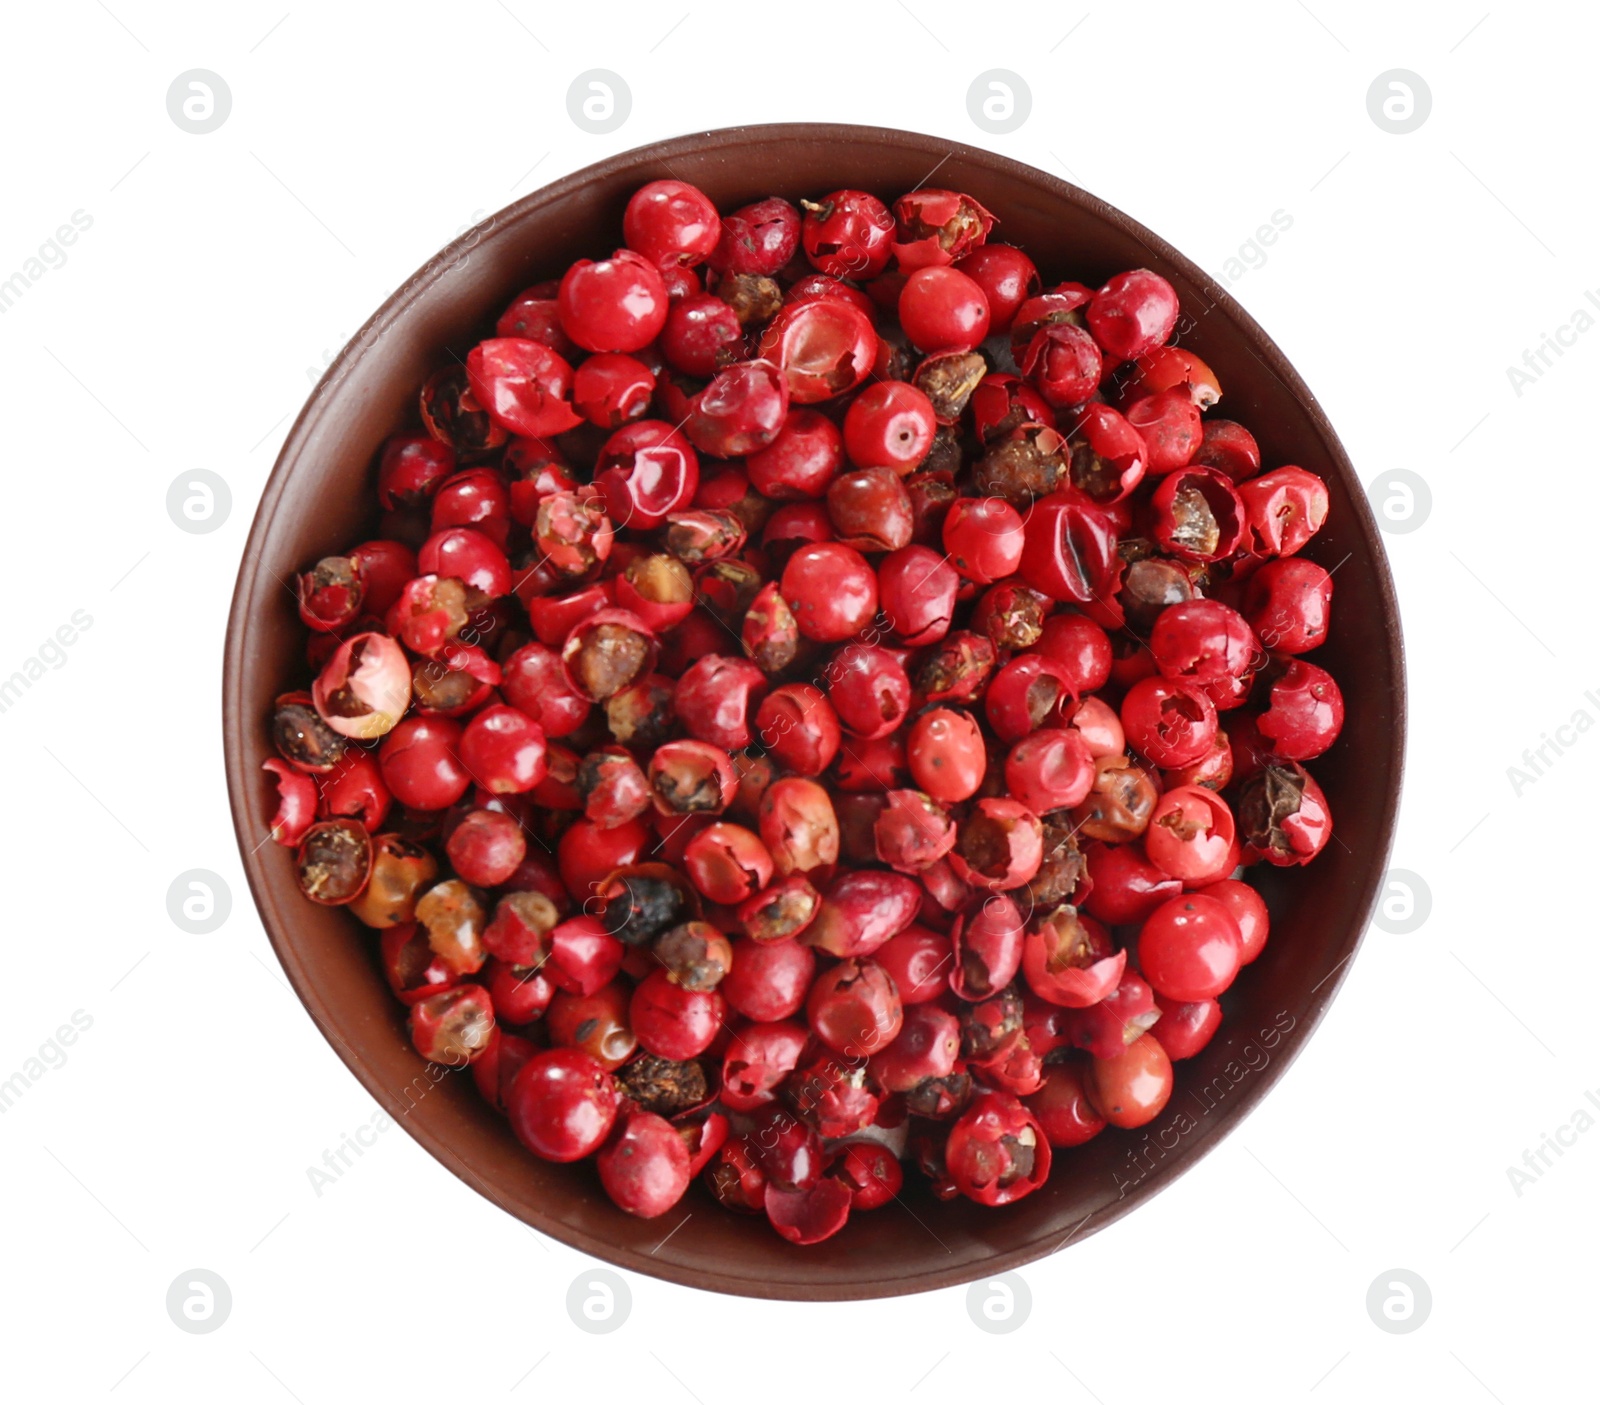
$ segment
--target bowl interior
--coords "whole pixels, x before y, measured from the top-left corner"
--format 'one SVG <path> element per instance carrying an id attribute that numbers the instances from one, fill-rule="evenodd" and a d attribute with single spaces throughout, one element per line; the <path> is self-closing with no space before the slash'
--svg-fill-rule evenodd
<path id="1" fill-rule="evenodd" d="M 808 124 L 734 129 L 685 137 L 620 155 L 535 193 L 479 225 L 406 282 L 329 369 L 290 434 L 259 507 L 240 573 L 227 639 L 224 686 L 225 748 L 234 815 L 248 877 L 268 932 L 295 988 L 343 1060 L 385 1109 L 466 1182 L 538 1230 L 623 1266 L 698 1287 L 767 1297 L 847 1298 L 927 1290 L 1013 1267 L 1102 1228 L 1191 1166 L 1266 1092 L 1316 1025 L 1356 948 L 1386 860 L 1401 775 L 1404 683 L 1398 622 L 1387 565 L 1359 483 L 1331 428 L 1299 378 L 1254 322 L 1169 245 L 1093 197 L 1028 166 L 930 137 L 877 129 Z M 1271 907 L 1274 939 L 1223 1000 L 1228 1019 L 1208 1049 L 1179 1066 L 1174 1096 L 1161 1118 L 1140 1132 L 1108 1131 L 1083 1148 L 1059 1154 L 1048 1187 L 1002 1211 L 934 1200 L 911 1173 L 901 1202 L 855 1218 L 838 1237 L 807 1250 L 792 1248 L 760 1221 L 721 1212 L 699 1185 L 663 1220 L 642 1223 L 612 1206 L 589 1166 L 551 1166 L 528 1155 L 462 1076 L 432 1082 L 373 959 L 374 938 L 343 912 L 312 906 L 299 895 L 288 850 L 260 842 L 271 803 L 260 763 L 273 753 L 267 724 L 273 697 L 305 678 L 301 630 L 287 582 L 308 564 L 370 532 L 374 455 L 389 432 L 415 423 L 417 388 L 453 352 L 463 356 L 520 288 L 558 274 L 573 259 L 617 246 L 624 203 L 641 182 L 670 175 L 696 183 L 724 210 L 772 193 L 799 198 L 850 185 L 893 198 L 935 174 L 936 184 L 969 192 L 1000 217 L 996 236 L 1024 247 L 1050 283 L 1068 277 L 1095 285 L 1122 268 L 1149 266 L 1174 283 L 1185 315 L 1181 340 L 1213 366 L 1226 393 L 1221 411 L 1253 429 L 1268 466 L 1296 462 L 1328 482 L 1331 516 L 1306 554 L 1337 573 L 1332 635 L 1317 659 L 1340 679 L 1348 711 L 1338 745 L 1314 766 L 1338 825 L 1336 840 L 1307 871 L 1253 873 Z"/>

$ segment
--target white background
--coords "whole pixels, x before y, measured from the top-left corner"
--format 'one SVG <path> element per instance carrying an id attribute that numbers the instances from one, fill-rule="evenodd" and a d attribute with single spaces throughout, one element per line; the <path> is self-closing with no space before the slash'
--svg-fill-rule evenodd
<path id="1" fill-rule="evenodd" d="M 1299 3 L 979 6 L 942 0 L 783 8 L 608 4 L 186 5 L 66 0 L 7 10 L 1 279 L 81 209 L 93 225 L 0 316 L 7 538 L 0 678 L 22 665 L 78 609 L 94 623 L 0 720 L 8 862 L 0 1080 L 81 1010 L 93 1026 L 0 1117 L 5 1216 L 0 1387 L 12 1399 L 317 1402 L 401 1392 L 409 1399 L 891 1400 L 1240 1401 L 1543 1400 L 1590 1394 L 1600 1130 L 1585 1134 L 1518 1196 L 1506 1172 L 1600 1087 L 1592 881 L 1598 737 L 1590 731 L 1518 796 L 1506 768 L 1600 692 L 1594 649 L 1595 384 L 1600 333 L 1585 335 L 1519 396 L 1506 371 L 1600 287 L 1592 89 L 1600 26 L 1577 7 Z M 1398 467 L 1423 476 L 1434 506 L 1420 529 L 1386 537 L 1405 615 L 1412 700 L 1409 776 L 1393 862 L 1427 881 L 1432 915 L 1407 936 L 1372 930 L 1334 1009 L 1291 1073 L 1220 1151 L 1133 1216 L 1025 1272 L 1032 1315 L 1013 1335 L 980 1333 L 959 1290 L 862 1306 L 797 1306 L 718 1298 L 631 1275 L 632 1317 L 609 1337 L 580 1333 L 564 1307 L 584 1258 L 527 1232 L 391 1130 L 319 1198 L 306 1170 L 376 1111 L 285 987 L 245 889 L 225 802 L 217 709 L 223 620 L 250 516 L 287 427 L 321 367 L 393 287 L 463 228 L 541 183 L 616 151 L 698 127 L 817 117 L 910 127 L 993 148 L 1077 180 L 1217 271 L 1279 209 L 1293 226 L 1233 288 L 1315 388 L 1366 481 Z M 624 76 L 634 105 L 620 131 L 590 136 L 567 118 L 567 85 L 596 66 Z M 1019 131 L 992 137 L 968 118 L 967 86 L 989 67 L 1022 74 L 1034 105 Z M 1407 1336 L 1379 1332 L 1364 1306 L 1369 1283 L 1400 1267 L 1431 1285 L 1432 1316 Z M 169 1283 L 193 1267 L 222 1275 L 232 1316 L 208 1336 L 178 1332 L 164 1307 Z M 234 103 L 224 126 L 197 137 L 168 118 L 168 84 L 197 66 L 223 75 Z M 204 467 L 231 487 L 231 516 L 205 536 L 178 531 L 164 507 L 174 477 Z M 1392 136 L 1367 115 L 1368 85 L 1394 67 L 1422 75 L 1434 106 L 1419 131 Z M 168 884 L 198 867 L 232 887 L 230 920 L 201 937 L 168 920 Z"/>

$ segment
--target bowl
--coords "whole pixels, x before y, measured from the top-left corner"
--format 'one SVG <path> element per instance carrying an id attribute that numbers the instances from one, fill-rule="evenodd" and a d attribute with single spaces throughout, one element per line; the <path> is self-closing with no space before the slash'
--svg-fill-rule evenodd
<path id="1" fill-rule="evenodd" d="M 291 429 L 258 507 L 238 578 L 225 643 L 223 713 L 227 776 L 242 859 L 262 920 L 290 982 L 335 1050 L 381 1107 L 465 1183 L 531 1227 L 600 1260 L 697 1288 L 766 1298 L 851 1299 L 925 1291 L 1008 1270 L 1084 1239 L 1156 1194 L 1220 1142 L 1277 1081 L 1317 1026 L 1348 970 L 1384 873 L 1400 790 L 1404 737 L 1404 661 L 1392 579 L 1361 485 L 1329 422 L 1296 372 L 1260 327 L 1197 267 L 1152 232 L 1085 192 L 1012 159 L 929 136 L 878 128 L 808 123 L 733 128 L 684 136 L 611 157 L 531 194 L 469 231 L 403 283 L 330 366 Z M 530 1155 L 464 1076 L 431 1083 L 374 958 L 375 937 L 345 913 L 307 903 L 296 886 L 291 851 L 262 841 L 271 804 L 261 762 L 274 754 L 268 724 L 273 697 L 305 676 L 302 627 L 285 583 L 308 564 L 359 539 L 370 523 L 372 469 L 383 438 L 414 420 L 417 389 L 451 350 L 464 355 L 516 292 L 620 241 L 620 216 L 633 189 L 667 175 L 696 183 L 724 210 L 773 193 L 795 198 L 850 186 L 892 197 L 928 181 L 970 193 L 999 216 L 1001 233 L 1037 260 L 1047 284 L 1069 276 L 1096 285 L 1121 268 L 1150 267 L 1172 281 L 1191 326 L 1182 339 L 1216 371 L 1225 390 L 1224 412 L 1255 431 L 1268 466 L 1295 462 L 1324 478 L 1332 500 L 1327 524 L 1304 553 L 1338 574 L 1331 637 L 1316 657 L 1339 678 L 1348 709 L 1342 738 L 1314 767 L 1337 821 L 1336 841 L 1306 870 L 1252 870 L 1270 905 L 1275 937 L 1225 997 L 1226 1023 L 1201 1055 L 1177 1065 L 1176 1089 L 1161 1118 L 1134 1133 L 1109 1129 L 1084 1147 L 1059 1154 L 1047 1187 L 1002 1210 L 934 1199 L 913 1172 L 900 1202 L 854 1218 L 838 1236 L 807 1249 L 782 1241 L 763 1220 L 723 1212 L 697 1183 L 679 1209 L 654 1222 L 629 1217 L 606 1198 L 590 1165 L 550 1165 Z"/>

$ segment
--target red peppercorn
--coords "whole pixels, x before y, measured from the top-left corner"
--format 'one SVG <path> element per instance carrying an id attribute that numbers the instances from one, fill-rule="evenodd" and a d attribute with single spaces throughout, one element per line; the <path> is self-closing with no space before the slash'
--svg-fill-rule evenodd
<path id="1" fill-rule="evenodd" d="M 630 198 L 623 217 L 624 240 L 628 247 L 656 265 L 695 265 L 707 260 L 716 247 L 722 230 L 714 203 L 697 187 L 677 179 L 659 179 L 641 186 Z"/>
<path id="2" fill-rule="evenodd" d="M 522 338 L 495 338 L 480 343 L 467 354 L 465 374 L 475 400 L 502 431 L 529 436 L 554 435 L 573 428 L 582 422 L 569 401 L 573 370 L 564 358 L 543 342 Z"/>
<path id="3" fill-rule="evenodd" d="M 619 1101 L 612 1076 L 591 1056 L 576 1049 L 558 1048 L 536 1053 L 514 1078 L 506 1103 L 513 1131 L 528 1149 L 544 1159 L 559 1162 L 577 1161 L 597 1150 L 609 1134 L 616 1117 Z"/>
<path id="4" fill-rule="evenodd" d="M 751 454 L 771 444 L 778 437 L 789 407 L 788 381 L 781 367 L 768 360 L 735 362 L 719 370 L 707 386 L 693 397 L 683 424 L 688 438 L 700 451 L 723 459 Z"/>
<path id="5" fill-rule="evenodd" d="M 617 529 L 651 530 L 661 525 L 669 513 L 687 508 L 699 485 L 698 457 L 692 444 L 673 426 L 659 419 L 640 419 L 619 429 L 603 444 L 595 465 L 595 484 L 604 494 L 608 514 Z"/>
<path id="6" fill-rule="evenodd" d="M 1327 516 L 1330 501 L 1326 486 L 1320 478 L 1298 467 L 1287 466 L 1239 484 L 1238 495 L 1244 507 L 1250 549 L 1258 556 L 1290 556 L 1301 549 L 1321 527 Z"/>
<path id="7" fill-rule="evenodd" d="M 878 593 L 884 615 L 905 645 L 914 648 L 937 642 L 948 632 L 953 619 L 960 582 L 955 568 L 939 553 L 925 546 L 909 545 L 888 554 L 878 568 Z"/>
<path id="8" fill-rule="evenodd" d="M 1200 786 L 1182 785 L 1167 789 L 1157 802 L 1144 835 L 1145 850 L 1151 861 L 1164 872 L 1186 882 L 1210 882 L 1226 876 L 1236 864 L 1234 818 L 1225 801 L 1213 790 Z"/>
<path id="9" fill-rule="evenodd" d="M 1170 1061 L 1163 1046 L 1148 1033 L 1136 1040 L 1113 1058 L 1091 1060 L 1091 1073 L 1084 1086 L 1090 1101 L 1111 1126 L 1127 1129 L 1146 1125 L 1161 1113 L 1171 1095 L 1173 1079 Z"/>
<path id="10" fill-rule="evenodd" d="M 1240 935 L 1240 965 L 1248 964 L 1259 956 L 1266 943 L 1269 930 L 1269 916 L 1266 904 L 1257 890 L 1244 882 L 1232 879 L 1225 879 L 1198 889 L 1196 894 L 1216 899 L 1226 907 L 1237 923 Z"/>
<path id="11" fill-rule="evenodd" d="M 1043 857 L 1042 826 L 1037 816 L 1020 803 L 1010 799 L 980 798 L 959 826 L 956 846 L 949 858 L 957 877 L 976 887 L 998 891 L 1020 887 L 1030 882 L 1038 871 Z"/>
<path id="12" fill-rule="evenodd" d="M 1005 766 L 1006 785 L 1010 794 L 1036 814 L 1075 807 L 1087 798 L 1095 777 L 1094 759 L 1080 734 L 1061 728 L 1040 728 L 1016 743 L 1008 754 Z"/>
<path id="13" fill-rule="evenodd" d="M 868 1057 L 891 1043 L 900 1030 L 904 1014 L 899 995 L 884 969 L 869 957 L 845 959 L 819 974 L 807 999 L 809 1024 L 818 1038 L 832 1050 L 853 1060 Z"/>
<path id="14" fill-rule="evenodd" d="M 821 272 L 834 278 L 871 279 L 883 270 L 891 256 L 895 229 L 895 220 L 881 200 L 867 192 L 841 188 L 814 202 L 802 202 L 801 242 L 809 262 Z"/>
<path id="15" fill-rule="evenodd" d="M 878 577 L 857 550 L 835 542 L 823 542 L 797 550 L 784 568 L 780 590 L 802 635 L 819 642 L 840 642 L 858 633 L 870 623 L 878 610 Z"/>
<path id="16" fill-rule="evenodd" d="M 771 276 L 779 272 L 793 257 L 799 244 L 800 218 L 798 210 L 787 201 L 778 197 L 770 197 L 740 208 L 722 219 L 719 241 L 709 257 L 710 266 L 722 274 L 749 274 Z"/>
<path id="17" fill-rule="evenodd" d="M 713 902 L 729 905 L 742 902 L 767 886 L 773 875 L 772 858 L 759 838 L 745 827 L 719 822 L 699 832 L 685 847 L 684 864 L 690 878 L 701 893 Z"/>
<path id="18" fill-rule="evenodd" d="M 386 440 L 379 462 L 377 492 L 380 505 L 385 509 L 422 506 L 428 503 L 433 494 L 455 470 L 455 454 L 450 445 L 428 435 L 400 434 Z"/>
<path id="19" fill-rule="evenodd" d="M 923 713 L 913 726 L 907 745 L 907 764 L 919 787 L 933 798 L 948 803 L 966 800 L 978 791 L 987 769 L 987 753 L 978 725 L 968 713 L 948 708 L 936 708 Z"/>
<path id="20" fill-rule="evenodd" d="M 981 343 L 988 334 L 990 321 L 989 305 L 982 288 L 971 278 L 953 267 L 932 266 L 919 269 L 908 278 L 899 298 L 898 314 L 902 327 L 913 344 L 923 351 L 949 350 L 970 351 Z"/>
<path id="21" fill-rule="evenodd" d="M 1332 676 L 1324 669 L 1298 658 L 1289 658 L 1280 669 L 1273 667 L 1266 708 L 1255 720 L 1258 731 L 1270 744 L 1273 756 L 1294 761 L 1307 761 L 1327 751 L 1337 738 L 1343 725 L 1344 709 L 1342 693 Z"/>
<path id="22" fill-rule="evenodd" d="M 1021 561 L 1025 539 L 1023 519 L 1016 509 L 1001 498 L 961 498 L 951 504 L 943 523 L 942 540 L 954 566 L 964 577 L 979 584 L 989 584 L 1014 574 Z"/>
<path id="23" fill-rule="evenodd" d="M 1132 685 L 1121 706 L 1121 720 L 1129 745 L 1156 766 L 1177 767 L 1198 760 L 1209 748 L 1217 730 L 1216 709 L 1209 696 L 1197 686 L 1184 680 L 1147 677 Z"/>
<path id="24" fill-rule="evenodd" d="M 663 968 L 651 972 L 635 988 L 629 1010 L 629 1021 L 644 1049 L 659 1057 L 677 1060 L 691 1059 L 707 1049 L 718 1032 L 726 1011 L 726 1001 L 718 990 L 694 991 L 675 984 Z"/>
<path id="25" fill-rule="evenodd" d="M 1085 1069 L 1077 1063 L 1057 1063 L 1046 1066 L 1042 1088 L 1025 1099 L 1025 1104 L 1037 1119 L 1050 1146 L 1064 1148 L 1082 1145 L 1103 1130 L 1107 1123 L 1089 1100 L 1086 1091 Z"/>
<path id="26" fill-rule="evenodd" d="M 995 222 L 993 216 L 973 198 L 963 193 L 926 186 L 901 197 L 893 205 L 897 226 L 897 240 L 894 250 L 899 267 L 907 271 L 927 266 L 943 266 L 965 257 L 984 243 Z"/>
<path id="27" fill-rule="evenodd" d="M 952 1127 L 945 1147 L 944 1164 L 958 1191 L 979 1203 L 991 1206 L 1009 1204 L 1039 1188 L 1049 1175 L 1052 1148 L 1037 1117 L 1014 1097 L 1006 1093 L 990 1092 L 977 1096 Z"/>
<path id="28" fill-rule="evenodd" d="M 1085 909 L 1100 922 L 1120 926 L 1140 922 L 1165 900 L 1178 895 L 1182 887 L 1181 880 L 1168 875 L 1153 864 L 1137 845 L 1095 842 L 1089 845 L 1086 852 L 1087 871 L 1090 882 Z"/>
<path id="29" fill-rule="evenodd" d="M 986 243 L 956 261 L 954 266 L 976 282 L 982 290 L 990 309 L 990 326 L 994 333 L 1008 332 L 1017 311 L 1023 303 L 1040 291 L 1040 277 L 1034 262 L 1021 250 L 1008 244 Z"/>
<path id="30" fill-rule="evenodd" d="M 851 403 L 844 420 L 843 435 L 844 450 L 851 462 L 862 468 L 886 466 L 905 476 L 929 454 L 939 422 L 932 404 L 922 391 L 904 381 L 878 381 L 867 387 Z"/>
<path id="31" fill-rule="evenodd" d="M 1093 500 L 1076 489 L 1065 489 L 1035 501 L 1024 525 L 1024 549 L 1019 569 L 1026 583 L 1052 599 L 1085 603 L 1104 595 L 1116 571 L 1116 530 L 1110 516 Z"/>
<path id="32" fill-rule="evenodd" d="M 468 984 L 429 995 L 413 1004 L 409 1016 L 409 1028 L 413 1044 L 425 1060 L 448 1067 L 464 1067 L 486 1051 L 494 1031 L 494 1013 L 488 992 L 481 986 Z"/>
<path id="33" fill-rule="evenodd" d="M 1169 1002 L 1164 1000 L 1159 1018 L 1149 1032 L 1173 1061 L 1195 1056 L 1206 1046 L 1222 1022 L 1222 1009 L 1215 1000 L 1192 1002 Z"/>
<path id="34" fill-rule="evenodd" d="M 1284 654 L 1301 654 L 1322 645 L 1327 636 L 1332 590 L 1331 574 L 1318 565 L 1301 557 L 1267 563 L 1254 573 L 1247 583 L 1242 613 L 1266 650 Z"/>
<path id="35" fill-rule="evenodd" d="M 1158 274 L 1140 269 L 1116 275 L 1096 293 L 1086 309 L 1086 321 L 1096 340 L 1113 361 L 1130 361 L 1166 342 L 1175 327 L 1179 311 L 1178 299 L 1170 283 Z"/>
<path id="36" fill-rule="evenodd" d="M 666 288 L 655 265 L 632 250 L 620 250 L 610 258 L 596 262 L 580 260 L 573 264 L 562 278 L 557 302 L 563 328 L 573 341 L 591 352 L 634 352 L 651 344 L 665 323 L 668 307 Z M 540 434 L 549 430 L 519 428 L 518 432 Z"/>
<path id="37" fill-rule="evenodd" d="M 1204 421 L 1202 442 L 1192 461 L 1196 465 L 1214 468 L 1237 482 L 1259 475 L 1261 463 L 1260 451 L 1254 436 L 1243 426 L 1229 420 L 1209 419 Z"/>
<path id="38" fill-rule="evenodd" d="M 477 810 L 467 815 L 452 831 L 446 845 L 446 853 L 456 872 L 467 882 L 484 887 L 493 887 L 507 880 L 522 862 L 526 851 L 526 842 L 518 824 L 511 816 L 499 811 Z"/>
<path id="39" fill-rule="evenodd" d="M 879 342 L 871 319 L 852 303 L 837 299 L 820 299 L 786 305 L 767 325 L 759 341 L 757 355 L 782 367 L 791 404 L 804 405 L 820 402 L 855 389 L 871 373 Z"/>
<path id="40" fill-rule="evenodd" d="M 821 412 L 804 408 L 791 410 L 778 434 L 770 444 L 749 455 L 746 464 L 751 486 L 766 497 L 779 500 L 822 497 L 838 472 L 843 460 L 843 440 L 840 430 Z"/>

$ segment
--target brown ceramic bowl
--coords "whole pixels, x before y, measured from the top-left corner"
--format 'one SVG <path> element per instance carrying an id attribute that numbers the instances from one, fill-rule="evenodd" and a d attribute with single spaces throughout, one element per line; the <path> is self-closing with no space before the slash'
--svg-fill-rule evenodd
<path id="1" fill-rule="evenodd" d="M 1017 1267 L 1104 1227 L 1171 1182 L 1226 1135 L 1283 1073 L 1325 1012 L 1358 945 L 1385 867 L 1401 781 L 1404 711 L 1402 646 L 1391 577 L 1361 486 L 1332 428 L 1306 386 L 1264 332 L 1194 264 L 1120 212 L 1056 178 L 1006 158 L 924 135 L 830 124 L 787 124 L 694 134 L 612 157 L 526 197 L 443 250 L 390 298 L 329 369 L 292 428 L 259 507 L 239 575 L 225 646 L 224 725 L 228 777 L 243 862 L 263 920 L 288 977 L 333 1047 L 379 1104 L 461 1179 L 527 1224 L 602 1260 L 699 1288 L 770 1298 L 846 1299 L 924 1291 Z M 806 1250 L 788 1245 L 759 1220 L 722 1212 L 698 1184 L 670 1216 L 644 1223 L 613 1207 L 589 1165 L 557 1166 L 534 1159 L 462 1076 L 432 1087 L 374 959 L 374 936 L 340 911 L 313 906 L 298 894 L 289 852 L 262 839 L 271 801 L 260 763 L 273 753 L 267 722 L 275 694 L 304 680 L 303 633 L 286 583 L 298 570 L 369 532 L 374 458 L 385 436 L 414 420 L 418 387 L 452 350 L 464 355 L 519 289 L 619 243 L 621 211 L 637 185 L 669 174 L 696 183 L 724 210 L 775 192 L 795 199 L 850 185 L 893 198 L 936 173 L 936 184 L 970 192 L 999 216 L 1004 237 L 1027 250 L 1050 283 L 1069 276 L 1094 285 L 1122 268 L 1150 266 L 1172 281 L 1194 326 L 1183 340 L 1215 369 L 1226 392 L 1223 409 L 1258 435 L 1266 464 L 1298 463 L 1326 479 L 1333 503 L 1326 527 L 1305 553 L 1338 573 L 1332 636 L 1317 658 L 1338 676 L 1348 705 L 1344 736 L 1314 767 L 1336 816 L 1337 838 L 1308 870 L 1255 872 L 1272 908 L 1274 938 L 1226 996 L 1226 1024 L 1203 1054 L 1179 1066 L 1174 1094 L 1161 1119 L 1135 1133 L 1108 1131 L 1083 1148 L 1059 1154 L 1047 1187 L 1003 1211 L 935 1200 L 910 1173 L 902 1202 L 856 1218 L 836 1238 Z"/>

